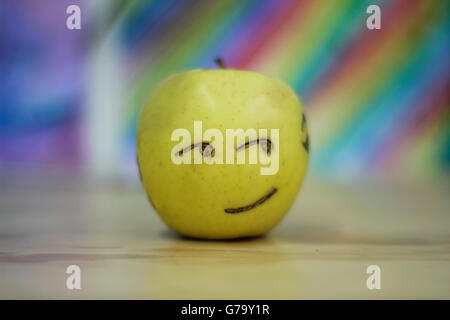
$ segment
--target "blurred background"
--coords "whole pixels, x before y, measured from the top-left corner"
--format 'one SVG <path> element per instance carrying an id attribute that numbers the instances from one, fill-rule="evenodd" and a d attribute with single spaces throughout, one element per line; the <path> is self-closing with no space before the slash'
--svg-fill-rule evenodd
<path id="1" fill-rule="evenodd" d="M 312 149 L 309 176 L 327 179 L 375 179 L 389 177 L 433 177 L 448 174 L 450 166 L 450 32 L 450 1 L 404 0 L 381 1 L 371 0 L 319 1 L 297 0 L 191 1 L 58 0 L 1 0 L 0 9 L 0 172 L 68 172 L 95 177 L 117 177 L 137 182 L 135 159 L 135 134 L 138 114 L 156 84 L 172 73 L 192 68 L 215 68 L 214 59 L 221 56 L 229 68 L 252 70 L 284 80 L 295 90 L 304 103 L 309 123 Z M 381 30 L 368 30 L 366 9 L 371 3 L 381 6 Z M 71 3 L 81 7 L 81 30 L 68 30 L 66 9 Z"/>
<path id="2" fill-rule="evenodd" d="M 190 0 L 0 0 L 0 298 L 220 298 L 340 298 L 449 298 L 450 278 L 450 66 L 450 1 L 430 0 Z M 221 56 L 228 68 L 252 70 L 286 81 L 303 101 L 310 131 L 311 152 L 307 180 L 285 220 L 267 236 L 250 241 L 202 242 L 179 238 L 169 232 L 153 211 L 140 185 L 135 159 L 135 138 L 138 116 L 157 83 L 173 73 L 192 68 L 216 68 L 214 59 Z M 83 269 L 82 291 L 65 290 L 67 265 L 77 264 Z M 373 262 L 383 268 L 382 291 L 366 289 L 366 269 Z M 381 30 L 367 30 L 368 6 L 374 4 L 381 8 Z M 70 4 L 81 8 L 81 29 L 68 30 L 66 24 Z"/>

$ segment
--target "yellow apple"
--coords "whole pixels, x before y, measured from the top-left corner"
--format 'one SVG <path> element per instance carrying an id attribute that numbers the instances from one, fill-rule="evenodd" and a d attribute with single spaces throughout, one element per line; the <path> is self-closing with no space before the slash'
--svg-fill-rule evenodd
<path id="1" fill-rule="evenodd" d="M 305 175 L 308 161 L 309 141 L 302 105 L 295 93 L 283 82 L 255 72 L 222 69 L 218 70 L 192 70 L 171 76 L 159 85 L 140 115 L 137 137 L 137 158 L 142 183 L 152 205 L 168 227 L 185 236 L 209 239 L 229 239 L 262 235 L 278 224 L 291 206 L 297 195 Z M 245 136 L 229 142 L 226 129 L 254 130 L 259 133 L 267 129 L 267 135 L 253 140 Z M 266 162 L 250 163 L 252 149 L 278 163 L 272 173 L 263 174 L 262 168 L 270 167 Z M 223 143 L 217 138 L 206 140 L 193 129 L 200 121 L 203 134 L 210 128 L 223 135 Z M 181 129 L 190 134 L 192 140 L 173 141 L 173 133 Z M 245 155 L 246 163 L 228 163 L 226 156 L 236 160 L 241 152 Z M 197 157 L 215 159 L 216 163 L 199 163 L 194 161 Z M 189 163 L 175 163 L 176 156 L 194 160 Z M 223 164 L 218 160 L 223 156 Z"/>

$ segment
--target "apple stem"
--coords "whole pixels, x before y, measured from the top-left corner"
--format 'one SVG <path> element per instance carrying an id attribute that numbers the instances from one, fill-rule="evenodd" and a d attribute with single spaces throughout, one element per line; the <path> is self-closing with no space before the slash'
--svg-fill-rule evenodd
<path id="1" fill-rule="evenodd" d="M 216 58 L 215 61 L 215 63 L 220 67 L 218 68 L 225 69 L 226 69 L 226 67 L 222 59 L 223 58 L 218 57 L 220 58 Z"/>

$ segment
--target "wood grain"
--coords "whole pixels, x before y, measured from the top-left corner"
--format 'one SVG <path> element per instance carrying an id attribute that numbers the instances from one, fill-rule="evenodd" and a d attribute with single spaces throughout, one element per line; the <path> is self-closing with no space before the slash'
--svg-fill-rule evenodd
<path id="1" fill-rule="evenodd" d="M 298 299 L 321 298 L 331 299 L 430 298 L 450 298 L 450 213 L 449 186 L 447 182 L 411 182 L 333 183 L 308 180 L 293 207 L 281 224 L 265 237 L 238 241 L 201 241 L 183 238 L 167 230 L 148 203 L 140 187 L 134 184 L 96 183 L 66 176 L 52 178 L 3 176 L 0 185 L 0 298 L 31 298 L 180 299 Z M 65 288 L 66 268 L 72 264 L 80 265 L 82 272 L 82 290 L 69 291 Z M 380 265 L 382 273 L 382 290 L 368 290 L 366 286 L 366 267 L 372 264 Z"/>

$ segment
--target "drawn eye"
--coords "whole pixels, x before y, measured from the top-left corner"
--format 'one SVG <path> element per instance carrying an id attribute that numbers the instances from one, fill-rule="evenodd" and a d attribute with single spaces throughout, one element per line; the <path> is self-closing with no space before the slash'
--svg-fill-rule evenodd
<path id="1" fill-rule="evenodd" d="M 306 152 L 309 153 L 310 147 L 309 135 L 307 131 L 307 122 L 305 114 L 302 114 L 302 118 L 301 129 L 302 133 L 306 134 L 306 136 L 302 142 L 302 144 Z"/>
<path id="2" fill-rule="evenodd" d="M 179 151 L 178 150 L 177 156 L 181 156 L 185 153 L 193 149 L 198 149 L 198 150 L 203 157 L 214 157 L 215 155 L 215 150 L 212 144 L 211 144 L 207 142 L 202 142 L 200 143 L 192 144 L 189 146 Z"/>
<path id="3" fill-rule="evenodd" d="M 249 141 L 242 145 L 238 147 L 237 147 L 236 151 L 238 152 L 242 150 L 246 149 L 255 144 L 259 144 L 264 151 L 268 154 L 270 155 L 272 147 L 272 144 L 270 140 L 265 138 L 263 139 L 257 139 Z"/>
<path id="4" fill-rule="evenodd" d="M 215 155 L 215 150 L 212 144 L 211 144 L 207 142 L 202 142 L 201 149 L 201 153 L 203 157 L 214 157 Z"/>
<path id="5" fill-rule="evenodd" d="M 272 147 L 272 144 L 270 140 L 268 139 L 261 139 L 259 142 L 259 144 L 264 151 L 269 155 L 270 155 Z"/>

